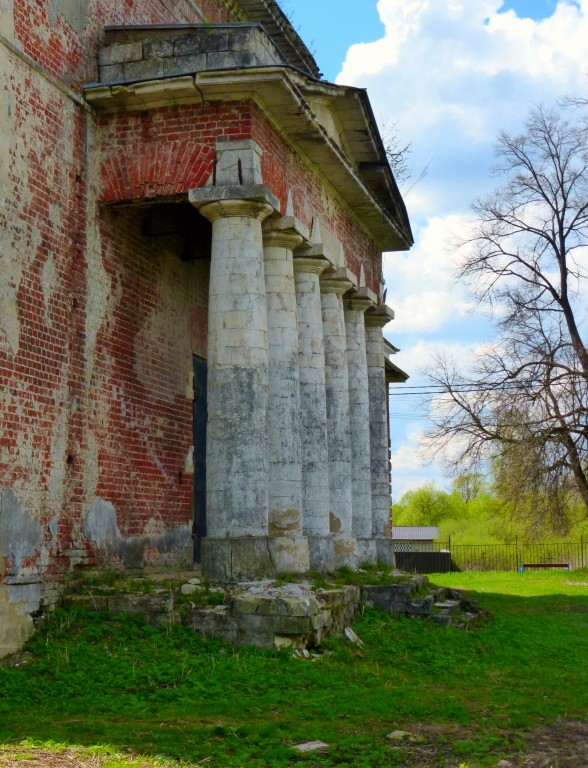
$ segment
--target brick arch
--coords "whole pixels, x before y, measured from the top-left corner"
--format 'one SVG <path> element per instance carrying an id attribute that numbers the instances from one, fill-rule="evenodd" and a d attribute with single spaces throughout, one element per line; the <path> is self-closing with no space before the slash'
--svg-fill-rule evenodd
<path id="1" fill-rule="evenodd" d="M 203 186 L 212 172 L 215 149 L 208 145 L 184 141 L 172 142 L 138 142 L 106 154 L 100 165 L 100 201 L 109 203 L 141 200 L 187 193 L 189 189 Z"/>

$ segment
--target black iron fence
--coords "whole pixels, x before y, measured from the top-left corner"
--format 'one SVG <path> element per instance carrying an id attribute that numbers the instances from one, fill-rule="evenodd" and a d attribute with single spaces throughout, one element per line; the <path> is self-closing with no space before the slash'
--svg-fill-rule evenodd
<path id="1" fill-rule="evenodd" d="M 588 566 L 588 541 L 583 539 L 575 542 L 539 543 L 529 543 L 517 540 L 510 544 L 480 545 L 472 545 L 456 544 L 450 540 L 427 546 L 428 551 L 399 551 L 395 553 L 397 567 L 406 571 L 424 573 L 462 571 L 517 571 L 539 569 L 572 569 Z"/>

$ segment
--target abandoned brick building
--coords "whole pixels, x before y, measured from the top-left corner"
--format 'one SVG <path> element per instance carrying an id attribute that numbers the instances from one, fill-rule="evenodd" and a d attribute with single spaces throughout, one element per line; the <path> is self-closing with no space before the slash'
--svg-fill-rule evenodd
<path id="1" fill-rule="evenodd" d="M 220 581 L 389 559 L 389 454 L 386 381 L 404 376 L 388 359 L 392 350 L 381 330 L 393 315 L 383 300 L 382 251 L 408 249 L 412 233 L 364 90 L 324 82 L 314 60 L 275 0 L 3 0 L 0 27 L 0 655 L 13 649 L 32 632 L 32 615 L 53 605 L 66 576 L 77 566 L 164 567 L 200 562 L 206 576 Z"/>

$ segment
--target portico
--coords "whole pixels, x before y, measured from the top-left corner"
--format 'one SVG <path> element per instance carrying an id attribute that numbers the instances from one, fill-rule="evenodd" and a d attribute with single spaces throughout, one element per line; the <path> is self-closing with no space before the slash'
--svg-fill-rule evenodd
<path id="1" fill-rule="evenodd" d="M 166 79 L 145 78 L 114 86 L 105 82 L 86 88 L 86 98 L 115 121 L 120 113 L 154 113 L 153 144 L 159 142 L 158 157 L 166 152 L 168 118 L 177 136 L 184 115 L 194 131 L 193 104 L 202 110 L 220 109 L 240 115 L 234 137 L 219 125 L 211 138 L 205 128 L 201 139 L 207 150 L 190 150 L 210 164 L 200 183 L 191 183 L 189 174 L 175 198 L 188 201 L 212 225 L 207 336 L 206 534 L 200 542 L 203 574 L 212 580 L 227 581 L 312 570 L 324 571 L 392 558 L 388 538 L 390 496 L 384 338 L 381 329 L 394 315 L 382 302 L 381 250 L 409 247 L 410 228 L 363 91 L 336 86 L 292 70 L 259 28 L 246 32 L 224 24 L 208 33 L 203 69 L 194 72 L 192 58 L 170 57 Z M 234 70 L 230 40 L 238 32 L 240 45 L 250 45 L 259 62 Z M 128 38 L 113 37 L 111 59 L 125 58 L 125 47 L 149 39 L 149 30 L 137 29 Z M 154 175 L 143 160 L 134 165 L 133 147 L 127 146 L 124 166 L 128 173 Z M 188 50 L 180 29 L 169 31 L 170 43 L 157 50 Z M 230 44 L 223 58 L 213 59 L 210 51 L 215 37 Z M 200 29 L 192 28 L 183 36 L 198 48 Z M 146 188 L 139 179 L 131 189 Z"/>

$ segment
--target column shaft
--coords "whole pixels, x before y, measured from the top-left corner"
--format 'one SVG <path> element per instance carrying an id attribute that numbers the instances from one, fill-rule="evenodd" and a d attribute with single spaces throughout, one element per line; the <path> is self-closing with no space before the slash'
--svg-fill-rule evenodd
<path id="1" fill-rule="evenodd" d="M 370 411 L 370 442 L 372 505 L 372 533 L 376 543 L 378 559 L 391 565 L 393 557 L 390 540 L 390 522 L 391 502 L 387 392 L 385 368 L 385 352 L 382 328 L 393 316 L 392 310 L 382 305 L 369 310 L 365 315 Z"/>
<path id="2" fill-rule="evenodd" d="M 267 312 L 263 262 L 261 221 L 244 215 L 220 216 L 213 221 L 212 250 L 209 297 L 208 358 L 207 499 L 207 529 L 209 537 L 266 536 L 268 531 L 266 422 L 267 414 L 268 372 Z"/>
<path id="3" fill-rule="evenodd" d="M 375 546 L 372 540 L 371 473 L 370 457 L 369 394 L 366 348 L 364 314 L 366 310 L 373 302 L 365 297 L 345 299 L 345 315 L 349 380 L 349 394 L 351 441 L 352 479 L 352 531 L 357 540 L 359 564 L 363 561 L 376 562 Z"/>
<path id="4" fill-rule="evenodd" d="M 300 378 L 302 473 L 303 483 L 303 514 L 302 519 L 303 531 L 309 541 L 311 568 L 327 571 L 332 568 L 332 549 L 329 539 L 329 488 L 324 344 L 323 337 L 319 275 L 330 263 L 324 258 L 299 258 L 294 259 L 299 335 L 299 364 Z"/>
<path id="5" fill-rule="evenodd" d="M 264 252 L 268 323 L 269 380 L 267 423 L 267 437 L 269 472 L 269 533 L 277 572 L 303 572 L 309 569 L 308 541 L 302 536 L 302 469 L 300 427 L 300 393 L 298 332 L 296 295 L 292 249 L 302 241 L 302 236 L 297 233 L 293 217 L 267 220 L 264 226 Z"/>
<path id="6" fill-rule="evenodd" d="M 344 565 L 356 566 L 356 541 L 352 534 L 352 511 L 351 440 L 349 402 L 349 379 L 347 357 L 347 343 L 342 294 L 354 286 L 347 269 L 325 272 L 320 281 L 325 355 L 325 364 L 329 485 L 329 509 L 330 531 L 333 538 L 334 568 Z"/>

